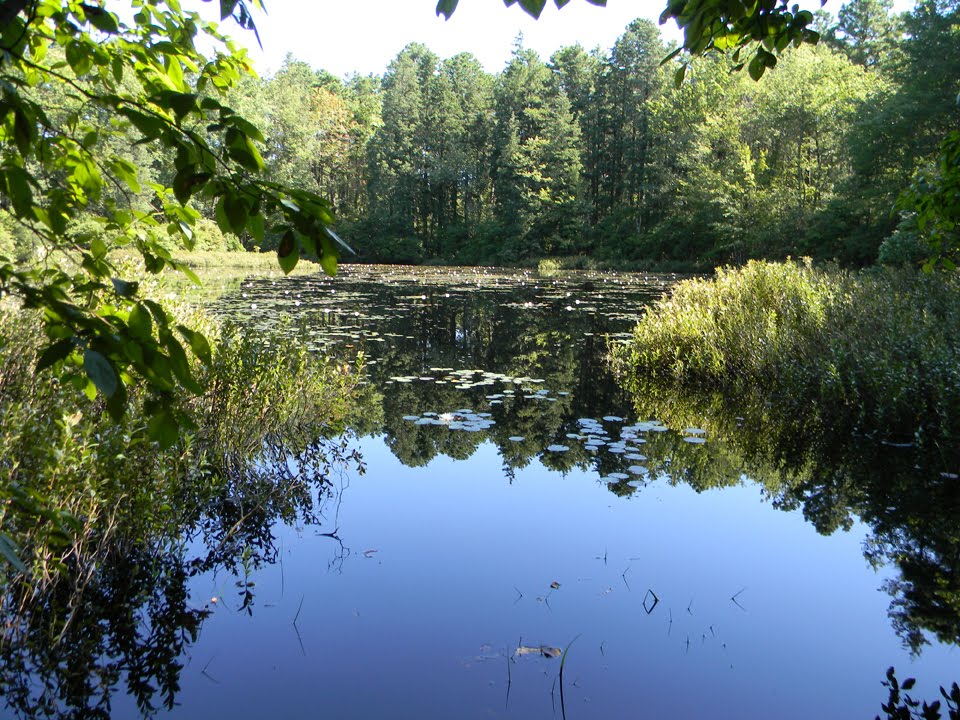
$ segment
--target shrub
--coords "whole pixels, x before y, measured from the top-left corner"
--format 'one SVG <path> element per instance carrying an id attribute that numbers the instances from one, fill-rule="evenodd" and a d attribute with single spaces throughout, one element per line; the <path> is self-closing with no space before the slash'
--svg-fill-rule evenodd
<path id="1" fill-rule="evenodd" d="M 631 345 L 615 351 L 615 366 L 634 388 L 648 380 L 729 394 L 762 393 L 772 407 L 783 413 L 809 403 L 818 403 L 837 425 L 848 430 L 890 436 L 946 437 L 960 428 L 960 303 L 956 302 L 960 281 L 955 274 L 930 276 L 908 268 L 865 271 L 853 274 L 836 269 L 816 270 L 808 263 L 750 263 L 744 268 L 719 270 L 712 280 L 687 280 L 648 311 L 635 330 Z"/>

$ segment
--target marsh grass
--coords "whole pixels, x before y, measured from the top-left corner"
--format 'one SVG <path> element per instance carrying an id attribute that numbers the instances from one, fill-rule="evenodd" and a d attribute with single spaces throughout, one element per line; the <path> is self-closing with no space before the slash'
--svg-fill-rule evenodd
<path id="1" fill-rule="evenodd" d="M 264 253 L 241 251 L 200 251 L 190 252 L 181 251 L 174 253 L 174 257 L 194 269 L 236 270 L 249 271 L 258 273 L 284 275 L 278 264 L 276 253 L 271 252 Z M 305 274 L 321 271 L 318 264 L 305 259 L 301 259 L 292 274 Z"/>
<path id="2" fill-rule="evenodd" d="M 739 269 L 720 269 L 714 278 L 687 280 L 649 310 L 635 329 L 631 344 L 615 351 L 614 366 L 636 395 L 652 384 L 764 399 L 773 412 L 790 413 L 815 405 L 837 430 L 894 438 L 930 440 L 953 437 L 960 428 L 960 282 L 954 274 L 927 275 L 907 269 L 887 269 L 851 273 L 835 269 L 814 269 L 809 262 L 751 263 Z"/>
<path id="3" fill-rule="evenodd" d="M 111 537 L 121 531 L 135 537 L 146 537 L 178 524 L 183 510 L 176 502 L 192 484 L 251 480 L 264 455 L 308 453 L 319 438 L 334 437 L 343 431 L 357 377 L 357 367 L 333 366 L 309 355 L 301 345 L 280 335 L 249 337 L 234 328 L 218 326 L 209 316 L 188 306 L 173 304 L 173 312 L 190 326 L 204 331 L 215 342 L 211 365 L 195 368 L 206 390 L 201 396 L 178 398 L 176 410 L 191 417 L 196 428 L 166 452 L 148 439 L 143 395 L 134 389 L 128 412 L 121 422 L 110 421 L 99 402 L 91 403 L 52 373 L 33 374 L 33 366 L 43 339 L 38 316 L 9 303 L 0 307 L 0 529 L 34 583 L 42 584 L 99 556 L 93 545 L 109 544 Z M 315 449 L 319 463 L 323 452 Z"/>

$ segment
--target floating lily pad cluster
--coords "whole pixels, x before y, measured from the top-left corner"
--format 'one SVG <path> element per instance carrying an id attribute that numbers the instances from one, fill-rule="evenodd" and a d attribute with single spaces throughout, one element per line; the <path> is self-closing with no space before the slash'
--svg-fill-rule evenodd
<path id="1" fill-rule="evenodd" d="M 646 443 L 643 433 L 652 432 L 665 432 L 669 429 L 657 421 L 648 421 L 622 427 L 616 440 L 608 433 L 603 424 L 623 423 L 624 419 L 617 416 L 605 416 L 602 421 L 590 418 L 581 418 L 578 422 L 580 433 L 570 433 L 567 437 L 584 442 L 584 447 L 592 452 L 598 452 L 605 447 L 608 452 L 621 455 L 627 460 L 640 461 L 646 460 L 637 446 Z"/>
<path id="2" fill-rule="evenodd" d="M 495 423 L 490 413 L 483 412 L 477 413 L 470 409 L 460 409 L 455 411 L 442 413 L 428 412 L 418 416 L 414 415 L 404 416 L 404 420 L 413 422 L 417 425 L 426 425 L 443 426 L 450 430 L 461 430 L 469 432 L 475 432 L 490 429 Z"/>
<path id="3" fill-rule="evenodd" d="M 559 397 L 568 396 L 569 392 L 562 391 L 554 395 L 549 389 L 535 387 L 545 380 L 526 376 L 514 376 L 474 369 L 438 368 L 429 368 L 429 374 L 390 377 L 390 383 L 406 384 L 418 382 L 430 382 L 436 384 L 450 384 L 459 390 L 470 390 L 474 388 L 500 386 L 502 391 L 484 396 L 490 408 L 519 398 L 555 403 Z M 403 419 L 419 425 L 430 425 L 443 426 L 450 430 L 478 431 L 490 428 L 496 423 L 489 412 L 477 412 L 471 409 L 460 409 L 454 411 L 439 413 L 434 411 L 426 412 L 421 415 L 406 415 Z M 522 437 L 517 436 L 509 438 L 517 443 Z"/>
<path id="4" fill-rule="evenodd" d="M 449 384 L 457 389 L 466 391 L 476 388 L 501 386 L 500 392 L 485 395 L 488 405 L 492 407 L 520 398 L 546 402 L 555 402 L 561 397 L 569 396 L 570 392 L 564 391 L 554 393 L 548 389 L 534 387 L 546 382 L 542 379 L 525 376 L 514 376 L 474 369 L 456 370 L 449 368 L 430 368 L 430 374 L 418 375 L 396 376 L 390 378 L 387 384 L 406 384 L 418 382 L 429 382 L 440 385 Z"/>

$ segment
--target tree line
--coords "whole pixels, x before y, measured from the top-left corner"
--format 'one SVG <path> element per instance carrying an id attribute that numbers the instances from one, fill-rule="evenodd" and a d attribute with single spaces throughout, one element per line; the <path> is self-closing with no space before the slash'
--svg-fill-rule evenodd
<path id="1" fill-rule="evenodd" d="M 289 57 L 279 71 L 266 78 L 243 78 L 233 90 L 232 105 L 264 131 L 261 153 L 268 178 L 312 191 L 332 201 L 340 231 L 363 261 L 478 264 L 531 262 L 545 257 L 631 268 L 694 270 L 753 259 L 805 255 L 851 265 L 911 261 L 924 257 L 923 234 L 913 213 L 893 211 L 898 197 L 935 157 L 939 143 L 959 122 L 960 52 L 957 0 L 923 0 L 910 13 L 894 14 L 891 0 L 853 0 L 840 8 L 837 19 L 823 13 L 814 20 L 822 42 L 786 51 L 761 83 L 733 69 L 734 59 L 702 56 L 688 62 L 679 85 L 676 61 L 661 63 L 671 50 L 650 20 L 632 21 L 609 51 L 564 46 L 545 61 L 518 39 L 504 70 L 492 75 L 468 52 L 443 60 L 421 44 L 407 45 L 380 76 L 337 77 Z M 224 208 L 195 199 L 203 220 L 196 229 L 200 246 L 277 249 L 284 237 L 224 234 Z M 109 152 L 127 157 L 149 179 L 171 186 L 176 172 L 170 160 L 139 148 L 116 147 Z"/>

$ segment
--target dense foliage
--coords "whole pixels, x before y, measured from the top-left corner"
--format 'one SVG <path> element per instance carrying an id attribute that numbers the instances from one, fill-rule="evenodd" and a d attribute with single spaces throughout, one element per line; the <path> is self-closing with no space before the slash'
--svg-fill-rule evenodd
<path id="1" fill-rule="evenodd" d="M 620 366 L 638 396 L 641 384 L 649 382 L 719 391 L 737 396 L 760 394 L 780 413 L 789 415 L 807 406 L 824 408 L 835 431 L 873 435 L 881 439 L 935 443 L 960 432 L 960 313 L 956 302 L 958 283 L 954 275 L 932 276 L 905 270 L 847 272 L 815 270 L 808 265 L 752 262 L 740 269 L 719 270 L 716 279 L 684 281 L 669 297 L 657 303 L 635 328 L 632 345 L 618 353 Z"/>
<path id="2" fill-rule="evenodd" d="M 210 361 L 209 342 L 194 328 L 176 323 L 161 305 L 139 294 L 139 277 L 125 275 L 108 251 L 122 245 L 140 254 L 148 274 L 170 267 L 192 274 L 170 254 L 170 246 L 218 245 L 223 232 L 278 235 L 280 267 L 291 270 L 302 250 L 320 257 L 324 268 L 333 273 L 337 261 L 329 202 L 303 188 L 283 185 L 263 174 L 264 161 L 256 144 L 264 139 L 260 131 L 225 102 L 228 90 L 253 71 L 245 55 L 217 27 L 194 12 L 184 12 L 177 0 L 133 0 L 123 18 L 100 4 L 54 0 L 10 0 L 0 10 L 0 198 L 4 234 L 12 235 L 12 259 L 0 254 L 0 294 L 8 293 L 41 312 L 48 341 L 36 369 L 53 366 L 91 399 L 105 397 L 108 412 L 118 422 L 126 410 L 129 390 L 139 383 L 149 386 L 153 437 L 166 445 L 189 420 L 172 411 L 177 393 L 203 391 L 188 362 L 188 352 L 206 364 Z M 235 16 L 243 27 L 253 27 L 245 0 L 220 2 L 222 18 Z"/>
<path id="3" fill-rule="evenodd" d="M 492 76 L 467 52 L 444 60 L 417 43 L 404 48 L 382 76 L 337 78 L 290 58 L 275 75 L 260 80 L 246 75 L 236 81 L 226 102 L 263 130 L 263 143 L 255 143 L 270 181 L 330 199 L 345 232 L 364 259 L 398 262 L 518 263 L 549 257 L 624 267 L 705 269 L 721 263 L 805 255 L 852 265 L 911 262 L 935 256 L 951 262 L 956 241 L 956 141 L 947 137 L 959 121 L 960 51 L 957 2 L 926 0 L 905 16 L 894 14 L 888 1 L 854 0 L 839 8 L 839 19 L 819 18 L 820 45 L 786 50 L 760 83 L 732 70 L 736 61 L 716 55 L 688 60 L 684 83 L 675 85 L 679 59 L 660 64 L 670 51 L 651 22 L 635 20 L 608 52 L 565 46 L 545 61 L 519 43 L 504 70 Z M 188 204 L 201 217 L 194 232 L 208 248 L 238 243 L 286 251 L 284 231 L 262 234 L 224 221 L 223 203 L 200 195 Z M 139 168 L 142 179 L 167 183 L 182 170 L 171 157 L 99 135 L 90 138 L 92 152 L 113 155 Z M 17 256 L 32 253 L 35 240 L 8 222 L 4 241 Z M 89 243 L 89 228 L 76 237 Z"/>
<path id="4" fill-rule="evenodd" d="M 262 336 L 249 337 L 229 328 L 222 329 L 201 312 L 164 301 L 174 318 L 215 336 L 208 365 L 191 368 L 206 389 L 198 397 L 182 396 L 173 410 L 196 418 L 194 430 L 177 438 L 177 428 L 167 425 L 150 432 L 158 417 L 148 412 L 149 394 L 141 389 L 131 392 L 128 411 L 120 422 L 110 420 L 104 402 L 91 403 L 70 384 L 51 376 L 35 379 L 31 366 L 42 341 L 39 317 L 7 303 L 0 305 L 0 454 L 5 460 L 0 466 L 0 554 L 29 577 L 48 580 L 84 557 L 87 543 L 107 544 L 115 531 L 148 535 L 176 519 L 180 509 L 174 497 L 205 485 L 213 487 L 225 482 L 239 488 L 264 467 L 263 456 L 274 447 L 280 457 L 300 453 L 319 437 L 338 435 L 343 430 L 357 373 L 319 361 L 294 342 Z M 160 450 L 151 436 L 173 433 L 169 450 Z"/>

